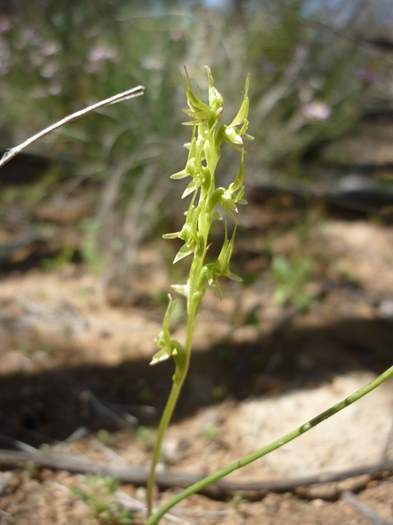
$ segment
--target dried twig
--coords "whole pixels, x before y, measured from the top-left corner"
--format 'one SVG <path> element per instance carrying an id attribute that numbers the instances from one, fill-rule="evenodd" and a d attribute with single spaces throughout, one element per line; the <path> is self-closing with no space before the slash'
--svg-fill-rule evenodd
<path id="1" fill-rule="evenodd" d="M 376 478 L 393 472 L 393 461 L 383 461 L 344 470 L 323 473 L 291 479 L 277 480 L 268 480 L 248 482 L 222 480 L 214 485 L 205 488 L 203 494 L 219 499 L 230 497 L 238 493 L 246 494 L 251 498 L 260 497 L 270 492 L 281 493 L 294 491 L 300 487 L 338 482 L 364 475 Z M 55 470 L 63 470 L 75 473 L 108 475 L 116 478 L 122 482 L 143 486 L 147 483 L 147 469 L 142 467 L 121 466 L 117 464 L 109 464 L 72 456 L 49 453 L 6 450 L 0 450 L 0 466 L 14 468 L 23 468 L 33 463 L 38 468 L 47 468 Z M 157 484 L 160 488 L 165 489 L 176 487 L 183 488 L 201 479 L 203 475 L 183 473 L 161 472 L 157 474 Z M 344 490 L 338 487 L 335 495 L 339 496 Z M 333 498 L 330 491 L 329 499 Z M 308 495 L 302 493 L 302 498 Z"/>
<path id="2" fill-rule="evenodd" d="M 90 105 L 67 116 L 42 130 L 30 137 L 20 144 L 6 151 L 2 158 L 0 160 L 0 168 L 9 162 L 13 158 L 23 150 L 35 142 L 48 134 L 64 125 L 80 118 L 85 115 L 102 107 L 120 102 L 143 95 L 144 93 L 144 86 L 137 86 Z"/>
<path id="3" fill-rule="evenodd" d="M 1 472 L 0 481 L 0 496 L 2 496 L 6 491 L 12 479 L 12 474 L 8 472 L 9 473 L 6 472 L 2 473 Z"/>
<path id="4" fill-rule="evenodd" d="M 146 512 L 146 504 L 133 497 L 121 490 L 117 490 L 114 495 L 115 500 L 123 506 L 132 512 Z M 181 517 L 176 516 L 172 513 L 168 513 L 165 517 L 168 521 L 174 522 L 183 525 L 191 525 L 190 522 Z"/>
<path id="5" fill-rule="evenodd" d="M 89 408 L 100 417 L 107 421 L 113 423 L 121 428 L 128 427 L 134 427 L 138 421 L 136 417 L 131 414 L 123 413 L 98 399 L 90 390 L 83 390 L 80 396 L 82 400 L 86 403 Z"/>
<path id="6" fill-rule="evenodd" d="M 382 461 L 392 459 L 393 453 L 393 419 L 386 438 L 382 453 L 381 458 Z"/>
<path id="7" fill-rule="evenodd" d="M 372 524 L 375 525 L 393 525 L 393 522 L 389 520 L 386 520 L 379 515 L 374 509 L 363 503 L 359 501 L 359 500 L 353 493 L 348 491 L 343 493 L 342 499 L 356 510 Z"/>

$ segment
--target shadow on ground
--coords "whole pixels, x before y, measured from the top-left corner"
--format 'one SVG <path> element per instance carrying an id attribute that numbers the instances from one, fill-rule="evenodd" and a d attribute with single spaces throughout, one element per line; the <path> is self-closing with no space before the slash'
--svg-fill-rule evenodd
<path id="1" fill-rule="evenodd" d="M 200 408 L 228 399 L 241 400 L 251 396 L 278 395 L 299 388 L 312 388 L 331 379 L 337 375 L 352 371 L 370 371 L 378 373 L 392 364 L 393 332 L 393 320 L 366 320 L 353 318 L 323 327 L 303 328 L 290 327 L 284 332 L 242 344 L 223 341 L 205 351 L 194 351 L 191 371 L 176 413 L 178 419 L 190 416 Z M 80 427 L 85 427 L 90 433 L 101 429 L 116 430 L 121 422 L 113 413 L 130 412 L 136 416 L 140 424 L 154 424 L 165 401 L 170 382 L 171 368 L 169 362 L 152 368 L 144 359 L 125 362 L 118 366 L 86 365 L 57 368 L 29 375 L 17 373 L 0 378 L 0 447 L 6 446 L 16 439 L 35 445 L 63 440 Z M 152 410 L 146 410 L 146 405 L 151 406 Z"/>

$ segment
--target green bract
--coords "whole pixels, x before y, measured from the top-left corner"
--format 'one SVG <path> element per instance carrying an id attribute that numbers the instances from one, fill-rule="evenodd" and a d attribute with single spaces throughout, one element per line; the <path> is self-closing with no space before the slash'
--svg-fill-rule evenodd
<path id="1" fill-rule="evenodd" d="M 184 146 L 189 151 L 184 169 L 170 176 L 175 180 L 190 179 L 181 198 L 191 198 L 185 216 L 185 222 L 179 231 L 163 235 L 167 239 L 180 239 L 182 244 L 174 259 L 174 264 L 187 257 L 192 255 L 187 282 L 172 285 L 173 290 L 186 298 L 187 304 L 187 332 L 184 346 L 172 337 L 170 331 L 171 318 L 174 311 L 174 302 L 171 296 L 163 322 L 162 329 L 156 340 L 159 350 L 154 356 L 150 364 L 155 364 L 172 357 L 175 363 L 175 370 L 171 391 L 159 427 L 151 465 L 147 489 L 147 503 L 149 514 L 152 509 L 152 504 L 156 465 L 159 460 L 163 437 L 172 416 L 182 386 L 189 368 L 194 326 L 199 307 L 207 286 L 211 286 L 220 294 L 219 278 L 224 277 L 236 280 L 241 280 L 230 270 L 230 263 L 233 252 L 236 232 L 236 221 L 239 204 L 244 204 L 245 148 L 245 142 L 253 137 L 247 136 L 249 101 L 249 78 L 246 79 L 243 98 L 238 112 L 230 124 L 226 125 L 221 122 L 223 111 L 223 98 L 215 86 L 211 71 L 207 67 L 208 85 L 208 103 L 202 101 L 193 93 L 187 71 L 185 77 L 185 89 L 188 107 L 185 111 L 190 120 L 184 123 L 192 128 L 191 141 Z M 233 181 L 227 187 L 217 186 L 215 174 L 224 142 L 239 152 L 240 158 L 238 171 Z M 212 260 L 208 258 L 210 232 L 213 222 L 219 220 L 224 222 L 224 238 L 218 257 Z M 232 233 L 228 236 L 228 216 L 233 224 Z"/>

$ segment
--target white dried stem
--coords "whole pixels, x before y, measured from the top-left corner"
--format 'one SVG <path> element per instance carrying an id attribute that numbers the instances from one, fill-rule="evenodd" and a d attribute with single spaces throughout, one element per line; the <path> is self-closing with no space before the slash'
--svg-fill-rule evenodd
<path id="1" fill-rule="evenodd" d="M 80 118 L 89 113 L 102 107 L 120 102 L 143 95 L 145 87 L 140 85 L 117 94 L 90 105 L 67 116 L 33 135 L 18 145 L 6 151 L 0 161 L 0 168 L 9 162 L 13 158 L 23 150 L 32 144 L 48 134 L 64 125 Z"/>

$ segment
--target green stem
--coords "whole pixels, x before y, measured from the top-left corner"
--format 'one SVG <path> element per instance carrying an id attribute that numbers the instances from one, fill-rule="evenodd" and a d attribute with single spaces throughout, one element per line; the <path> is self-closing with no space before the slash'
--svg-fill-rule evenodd
<path id="1" fill-rule="evenodd" d="M 185 347 L 185 358 L 184 365 L 180 368 L 176 363 L 176 369 L 173 378 L 171 390 L 168 398 L 158 427 L 157 436 L 152 456 L 147 483 L 146 501 L 147 507 L 147 515 L 150 516 L 153 508 L 153 502 L 156 474 L 156 469 L 161 453 L 162 445 L 164 436 L 172 418 L 182 387 L 188 372 L 190 361 L 193 335 L 195 320 L 195 316 L 189 315 L 187 325 L 187 331 Z"/>
<path id="2" fill-rule="evenodd" d="M 181 385 L 177 382 L 173 382 L 169 396 L 163 413 L 160 422 L 157 433 L 157 436 L 152 456 L 147 483 L 147 490 L 146 499 L 148 516 L 151 514 L 153 506 L 154 489 L 155 485 L 156 469 L 161 453 L 162 444 L 164 435 L 169 424 L 177 402 L 181 389 Z"/>
<path id="3" fill-rule="evenodd" d="M 373 390 L 384 382 L 393 377 L 393 365 L 374 380 L 356 391 L 341 401 L 309 420 L 304 424 L 255 452 L 245 456 L 184 489 L 166 503 L 146 521 L 146 525 L 157 525 L 161 519 L 168 511 L 185 498 L 198 492 L 236 470 L 245 466 L 275 450 L 280 448 L 301 435 L 358 400 Z"/>

